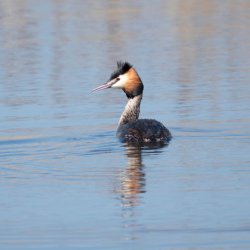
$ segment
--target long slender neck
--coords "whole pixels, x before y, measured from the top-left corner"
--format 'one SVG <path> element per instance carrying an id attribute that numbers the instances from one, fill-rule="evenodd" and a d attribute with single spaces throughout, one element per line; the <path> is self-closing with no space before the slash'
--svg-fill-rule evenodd
<path id="1" fill-rule="evenodd" d="M 142 94 L 139 95 L 129 99 L 121 116 L 119 121 L 118 126 L 120 126 L 129 122 L 138 120 L 139 115 L 140 111 L 140 105 L 142 98 Z"/>

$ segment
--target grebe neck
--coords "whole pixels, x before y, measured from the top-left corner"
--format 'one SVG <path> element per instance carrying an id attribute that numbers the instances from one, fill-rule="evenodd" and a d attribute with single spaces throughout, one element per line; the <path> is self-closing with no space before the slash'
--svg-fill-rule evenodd
<path id="1" fill-rule="evenodd" d="M 138 120 L 139 115 L 140 111 L 140 105 L 142 98 L 142 94 L 141 94 L 131 98 L 129 98 L 124 110 L 120 118 L 118 125 L 118 127 L 129 122 L 135 121 Z"/>

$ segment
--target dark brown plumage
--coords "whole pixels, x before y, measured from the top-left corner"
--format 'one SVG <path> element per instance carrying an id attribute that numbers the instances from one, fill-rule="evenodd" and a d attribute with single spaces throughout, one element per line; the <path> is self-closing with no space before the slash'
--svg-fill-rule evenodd
<path id="1" fill-rule="evenodd" d="M 122 141 L 124 142 L 145 143 L 151 143 L 164 141 L 172 139 L 171 138 L 171 134 L 167 128 L 161 123 L 153 119 L 138 119 L 138 120 L 126 123 L 118 127 L 117 133 L 117 137 Z"/>

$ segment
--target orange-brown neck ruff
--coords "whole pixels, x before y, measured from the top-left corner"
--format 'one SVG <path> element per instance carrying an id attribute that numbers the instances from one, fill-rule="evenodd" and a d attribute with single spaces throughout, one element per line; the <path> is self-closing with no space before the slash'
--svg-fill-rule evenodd
<path id="1" fill-rule="evenodd" d="M 126 94 L 128 98 L 132 98 L 136 96 L 141 95 L 143 92 L 143 84 L 138 74 L 134 68 L 132 68 L 126 73 L 127 75 L 127 82 L 125 86 L 124 85 L 123 90 Z"/>

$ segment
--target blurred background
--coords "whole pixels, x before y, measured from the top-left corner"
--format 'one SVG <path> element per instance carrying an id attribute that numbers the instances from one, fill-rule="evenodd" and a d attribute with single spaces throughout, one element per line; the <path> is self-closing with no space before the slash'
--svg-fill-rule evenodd
<path id="1" fill-rule="evenodd" d="M 214 249 L 250 249 L 250 198 L 250 125 L 250 0 L 188 0 L 145 1 L 35 0 L 0 0 L 0 209 L 0 249 L 7 249 Z M 135 148 L 119 143 L 115 136 L 118 119 L 126 102 L 126 97 L 122 91 L 114 90 L 90 94 L 91 89 L 105 82 L 115 68 L 117 60 L 125 60 L 134 65 L 145 85 L 144 97 L 141 109 L 141 117 L 154 118 L 164 123 L 172 132 L 174 139 L 163 148 Z"/>

